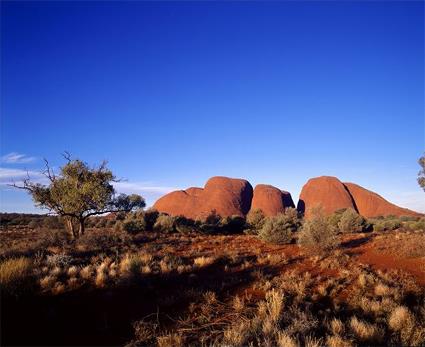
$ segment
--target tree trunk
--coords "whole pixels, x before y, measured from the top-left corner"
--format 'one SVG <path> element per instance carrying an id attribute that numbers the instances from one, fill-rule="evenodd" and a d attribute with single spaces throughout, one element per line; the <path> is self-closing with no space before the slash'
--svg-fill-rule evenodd
<path id="1" fill-rule="evenodd" d="M 73 218 L 67 218 L 66 220 L 68 232 L 70 233 L 70 237 L 73 239 L 75 239 L 77 236 L 75 232 L 74 225 L 72 219 Z"/>
<path id="2" fill-rule="evenodd" d="M 79 236 L 82 236 L 84 234 L 85 230 L 85 220 L 84 218 L 80 218 L 79 221 Z"/>

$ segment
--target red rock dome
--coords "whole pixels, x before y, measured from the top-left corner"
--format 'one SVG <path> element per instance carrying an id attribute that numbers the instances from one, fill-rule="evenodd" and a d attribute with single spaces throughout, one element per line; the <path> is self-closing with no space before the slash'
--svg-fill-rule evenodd
<path id="1" fill-rule="evenodd" d="M 248 181 L 241 179 L 236 179 L 225 177 L 212 177 L 207 182 L 204 188 L 190 188 L 184 191 L 177 191 L 169 193 L 157 200 L 153 207 L 159 211 L 172 215 L 182 215 L 193 219 L 200 218 L 204 218 L 215 210 L 217 214 L 224 217 L 233 215 L 244 216 L 250 209 L 253 192 L 252 186 Z"/>
<path id="2" fill-rule="evenodd" d="M 251 209 L 261 209 L 265 216 L 273 216 L 284 211 L 287 207 L 295 207 L 290 193 L 279 189 L 270 185 L 260 184 L 255 187 L 252 200 Z"/>
<path id="3" fill-rule="evenodd" d="M 355 204 L 348 190 L 338 178 L 327 176 L 316 177 L 311 179 L 303 186 L 297 208 L 299 211 L 304 213 L 307 220 L 311 215 L 311 211 L 316 207 L 321 206 L 323 213 L 326 215 L 332 214 L 334 211 L 345 208 L 351 208 L 355 209 Z"/>
<path id="4" fill-rule="evenodd" d="M 360 186 L 356 184 L 352 183 L 344 183 L 345 187 L 346 187 L 353 198 L 355 202 L 356 207 L 359 213 L 365 217 L 388 216 L 388 215 L 403 216 L 422 216 L 418 213 L 405 208 L 402 208 L 393 204 L 389 202 L 379 195 Z"/>

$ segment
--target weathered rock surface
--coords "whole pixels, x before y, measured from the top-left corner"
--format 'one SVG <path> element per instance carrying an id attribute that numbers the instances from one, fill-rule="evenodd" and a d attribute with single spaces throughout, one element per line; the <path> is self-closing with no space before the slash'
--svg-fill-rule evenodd
<path id="1" fill-rule="evenodd" d="M 247 180 L 217 176 L 209 179 L 204 188 L 190 188 L 186 190 L 172 192 L 162 197 L 152 206 L 159 211 L 172 215 L 182 215 L 193 219 L 204 218 L 214 211 L 222 217 L 235 215 L 242 216 L 248 213 L 251 206 L 253 191 L 251 184 Z"/>
<path id="2" fill-rule="evenodd" d="M 270 185 L 260 184 L 255 187 L 252 200 L 251 209 L 261 209 L 265 216 L 273 216 L 284 211 L 287 207 L 295 207 L 295 206 L 290 193 L 279 189 Z"/>
<path id="3" fill-rule="evenodd" d="M 356 184 L 352 183 L 343 183 L 355 201 L 355 205 L 358 211 L 358 213 L 365 217 L 388 216 L 388 215 L 403 216 L 421 216 L 421 214 L 411 210 L 397 206 L 384 199 L 383 197 Z"/>
<path id="4" fill-rule="evenodd" d="M 316 177 L 311 179 L 303 186 L 297 208 L 299 211 L 304 213 L 307 219 L 311 217 L 311 213 L 314 208 L 321 206 L 323 213 L 326 215 L 332 214 L 334 211 L 345 208 L 351 208 L 355 209 L 355 204 L 348 190 L 338 178 L 327 176 Z"/>

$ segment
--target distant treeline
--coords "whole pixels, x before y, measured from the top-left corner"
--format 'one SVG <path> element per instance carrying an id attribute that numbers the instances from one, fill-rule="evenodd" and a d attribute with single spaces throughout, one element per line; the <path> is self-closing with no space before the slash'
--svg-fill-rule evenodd
<path id="1" fill-rule="evenodd" d="M 40 228 L 42 227 L 58 229 L 63 228 L 63 223 L 60 217 L 56 216 L 44 215 L 36 214 L 14 213 L 0 213 L 0 226 L 4 228 L 5 227 L 11 227 L 16 226 L 32 228 Z"/>
<path id="2" fill-rule="evenodd" d="M 64 227 L 63 219 L 59 216 L 49 215 L 36 214 L 16 213 L 0 213 L 0 228 L 15 227 L 26 227 L 32 229 L 42 228 L 55 229 L 63 229 Z M 87 222 L 87 227 L 111 227 L 115 225 L 115 218 L 120 219 L 124 219 L 124 217 L 117 215 L 112 219 L 105 216 L 99 216 L 90 218 Z"/>

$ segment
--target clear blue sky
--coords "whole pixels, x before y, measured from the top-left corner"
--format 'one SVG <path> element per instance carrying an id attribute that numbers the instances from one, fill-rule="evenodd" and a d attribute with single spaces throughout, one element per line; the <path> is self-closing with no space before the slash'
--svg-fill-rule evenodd
<path id="1" fill-rule="evenodd" d="M 29 170 L 36 179 L 44 156 L 56 167 L 63 163 L 60 153 L 66 150 L 92 164 L 107 159 L 118 176 L 129 180 L 118 187 L 121 191 L 142 193 L 151 203 L 164 192 L 175 187 L 202 186 L 208 177 L 215 175 L 246 178 L 253 184 L 268 183 L 290 191 L 296 201 L 302 186 L 309 177 L 332 175 L 364 186 L 405 207 L 425 211 L 425 193 L 417 186 L 418 159 L 425 149 L 424 98 L 424 2 L 376 2 L 102 2 L 2 2 L 1 6 L 1 211 L 34 211 L 31 201 L 23 192 L 10 190 L 4 184 L 12 179 L 20 180 L 23 170 Z"/>

